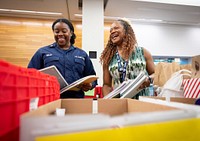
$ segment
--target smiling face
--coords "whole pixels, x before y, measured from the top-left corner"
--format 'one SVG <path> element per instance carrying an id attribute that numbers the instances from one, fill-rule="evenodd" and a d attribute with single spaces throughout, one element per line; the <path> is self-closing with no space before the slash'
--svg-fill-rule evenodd
<path id="1" fill-rule="evenodd" d="M 110 39 L 112 42 L 114 44 L 118 46 L 120 46 L 122 44 L 123 40 L 123 39 L 125 36 L 125 31 L 123 25 L 118 21 L 114 22 L 111 26 L 110 31 Z"/>
<path id="2" fill-rule="evenodd" d="M 70 43 L 71 35 L 72 37 L 71 31 L 69 27 L 66 23 L 62 22 L 57 22 L 59 23 L 56 23 L 53 30 L 55 41 L 58 43 L 59 47 L 64 48 L 62 49 L 67 49 L 69 48 L 71 44 Z"/>

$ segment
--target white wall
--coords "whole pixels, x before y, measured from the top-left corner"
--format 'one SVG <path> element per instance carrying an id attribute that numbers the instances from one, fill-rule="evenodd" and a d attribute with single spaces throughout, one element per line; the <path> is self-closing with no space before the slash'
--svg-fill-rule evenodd
<path id="1" fill-rule="evenodd" d="M 133 28 L 135 32 L 139 47 L 140 46 L 142 46 L 149 50 L 153 56 L 178 56 L 189 57 L 200 54 L 200 26 L 187 26 L 181 25 L 161 24 L 150 24 L 132 23 Z"/>
<path id="2" fill-rule="evenodd" d="M 82 30 L 82 49 L 86 51 L 89 55 L 89 51 L 96 51 L 97 53 L 97 58 L 95 59 L 91 59 L 95 69 L 96 73 L 96 74 L 99 78 L 98 81 L 98 85 L 102 85 L 103 79 L 102 66 L 99 61 L 100 55 L 104 48 L 104 19 L 103 14 L 104 16 L 103 5 L 103 1 L 101 0 L 93 0 L 95 1 L 89 0 L 84 0 L 83 3 L 83 11 Z"/>
<path id="3" fill-rule="evenodd" d="M 200 33 L 200 26 L 186 26 L 182 25 L 162 24 L 155 24 L 133 23 L 133 26 L 139 46 L 142 46 L 149 50 L 153 56 L 162 56 L 189 57 L 200 54 L 200 39 L 199 41 Z M 102 0 L 97 0 L 93 1 L 89 0 L 83 0 L 83 19 L 82 23 L 83 25 L 83 31 L 82 35 L 83 35 L 82 41 L 83 45 L 82 47 L 87 53 L 90 51 L 97 51 L 97 59 L 92 59 L 93 64 L 96 72 L 99 77 L 98 84 L 102 86 L 103 84 L 103 77 L 102 66 L 99 62 L 99 58 L 102 52 L 104 47 L 103 34 L 104 29 L 103 16 L 103 4 Z M 95 15 L 94 12 L 92 12 L 95 11 Z"/>
<path id="4" fill-rule="evenodd" d="M 133 23 L 132 25 L 135 32 L 139 47 L 140 46 L 142 46 L 149 50 L 153 56 L 172 56 L 179 57 L 177 56 L 184 57 L 191 57 L 200 54 L 200 27 L 196 26 L 173 25 L 169 24 L 151 24 L 137 23 Z M 101 74 L 102 77 L 102 66 L 97 62 L 92 62 L 95 63 L 96 70 Z M 100 49 L 97 49 L 99 55 L 102 51 L 103 50 L 99 48 Z M 102 78 L 99 79 L 99 84 L 102 85 Z M 100 73 L 99 70 L 101 71 Z"/>

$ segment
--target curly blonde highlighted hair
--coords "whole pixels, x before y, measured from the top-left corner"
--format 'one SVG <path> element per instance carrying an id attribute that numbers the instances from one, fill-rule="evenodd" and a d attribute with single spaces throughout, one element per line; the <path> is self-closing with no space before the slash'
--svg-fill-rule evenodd
<path id="1" fill-rule="evenodd" d="M 137 43 L 134 31 L 133 30 L 133 29 L 129 23 L 129 22 L 123 19 L 119 19 L 117 20 L 124 28 L 125 32 L 125 36 L 123 40 L 122 46 L 123 52 L 121 53 L 125 54 L 125 58 L 129 58 L 130 55 L 132 51 Z M 105 65 L 108 65 L 113 57 L 117 50 L 117 46 L 113 44 L 109 36 L 109 39 L 105 48 L 101 54 L 100 61 L 102 63 Z"/>

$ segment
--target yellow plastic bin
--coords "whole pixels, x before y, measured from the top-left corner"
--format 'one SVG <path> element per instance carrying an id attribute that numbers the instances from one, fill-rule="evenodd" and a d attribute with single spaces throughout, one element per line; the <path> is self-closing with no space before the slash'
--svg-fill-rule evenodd
<path id="1" fill-rule="evenodd" d="M 67 134 L 54 135 L 50 136 L 37 137 L 35 141 L 64 141 L 68 140 L 73 141 L 83 140 L 83 139 L 87 141 L 136 141 L 147 141 L 145 140 L 152 141 L 195 141 L 200 139 L 200 133 L 199 135 L 200 127 L 200 118 L 192 118 L 190 119 L 180 120 L 165 122 L 156 123 L 152 124 L 147 124 L 135 126 L 126 126 L 128 127 L 110 129 L 100 130 L 90 131 L 77 133 Z"/>

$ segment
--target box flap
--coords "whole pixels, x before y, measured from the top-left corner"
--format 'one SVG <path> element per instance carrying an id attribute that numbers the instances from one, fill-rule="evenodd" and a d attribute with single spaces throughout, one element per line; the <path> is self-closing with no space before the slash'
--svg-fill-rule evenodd
<path id="1" fill-rule="evenodd" d="M 19 117 L 29 117 L 36 116 L 41 115 L 39 116 L 49 115 L 53 114 L 55 112 L 56 108 L 61 108 L 61 100 L 59 99 L 60 100 L 53 101 L 47 104 L 41 106 L 37 109 L 23 114 Z"/>
<path id="2" fill-rule="evenodd" d="M 170 97 L 170 101 L 173 102 L 177 102 L 189 104 L 193 104 L 194 106 L 196 99 L 194 98 L 184 98 L 174 97 Z M 149 96 L 141 96 L 144 97 L 156 99 L 165 100 L 167 99 L 164 97 Z"/>
<path id="3" fill-rule="evenodd" d="M 77 114 L 88 113 L 92 113 L 92 99 L 62 99 L 61 106 L 61 108 L 65 108 L 66 110 L 66 114 Z"/>
<path id="4" fill-rule="evenodd" d="M 149 112 L 156 111 L 160 111 L 173 110 L 178 108 L 176 108 L 167 106 L 156 104 L 145 102 L 137 100 L 132 99 L 128 99 L 128 112 Z"/>
<path id="5" fill-rule="evenodd" d="M 128 111 L 127 108 L 127 99 L 122 99 L 114 98 L 112 99 L 98 99 L 98 112 L 101 113 L 108 114 L 112 116 L 117 115 L 119 115 L 127 112 Z"/>

